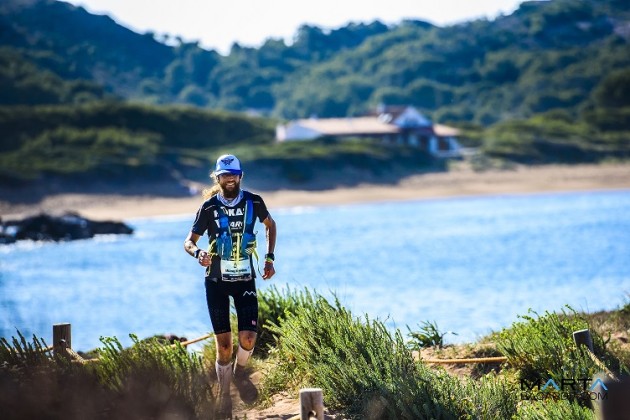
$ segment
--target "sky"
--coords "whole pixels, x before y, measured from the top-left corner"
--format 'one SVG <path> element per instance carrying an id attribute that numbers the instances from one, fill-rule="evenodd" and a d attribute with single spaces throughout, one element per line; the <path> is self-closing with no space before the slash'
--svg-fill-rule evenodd
<path id="1" fill-rule="evenodd" d="M 308 24 L 327 29 L 341 28 L 349 23 L 369 23 L 377 19 L 386 24 L 400 23 L 404 19 L 415 19 L 427 21 L 439 26 L 443 26 L 481 18 L 493 19 L 502 14 L 511 14 L 523 0 L 326 0 L 311 1 L 285 0 L 229 0 L 225 1 L 207 0 L 65 0 L 71 3 L 83 7 L 91 13 L 108 15 L 120 24 L 140 33 L 152 31 L 159 35 L 167 34 L 173 37 L 179 36 L 186 42 L 198 41 L 203 48 L 215 50 L 224 55 L 228 54 L 233 43 L 237 42 L 242 46 L 260 47 L 268 38 L 283 39 L 290 44 L 300 25 Z"/>

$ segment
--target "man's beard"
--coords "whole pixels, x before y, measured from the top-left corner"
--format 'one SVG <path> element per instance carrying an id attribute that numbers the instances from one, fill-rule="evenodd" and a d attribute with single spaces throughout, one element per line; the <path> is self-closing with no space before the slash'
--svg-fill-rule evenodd
<path id="1" fill-rule="evenodd" d="M 233 199 L 237 197 L 240 191 L 240 181 L 236 182 L 235 182 L 234 186 L 230 188 L 229 187 L 225 187 L 222 185 L 220 185 L 223 197 L 227 198 L 228 199 Z"/>

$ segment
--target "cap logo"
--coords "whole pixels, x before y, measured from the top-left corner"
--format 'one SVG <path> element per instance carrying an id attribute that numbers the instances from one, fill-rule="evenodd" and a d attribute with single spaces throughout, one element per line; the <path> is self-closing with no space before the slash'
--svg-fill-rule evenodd
<path id="1" fill-rule="evenodd" d="M 232 157 L 228 158 L 226 158 L 221 160 L 221 162 L 225 164 L 226 165 L 230 165 L 234 160 L 234 158 Z"/>

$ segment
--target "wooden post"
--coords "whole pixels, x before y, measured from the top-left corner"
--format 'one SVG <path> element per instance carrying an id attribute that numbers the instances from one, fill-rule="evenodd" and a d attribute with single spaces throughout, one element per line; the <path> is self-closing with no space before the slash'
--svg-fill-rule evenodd
<path id="1" fill-rule="evenodd" d="M 53 349 L 55 355 L 61 355 L 65 356 L 67 354 L 65 350 L 67 348 L 72 348 L 71 337 L 71 323 L 65 323 L 61 324 L 53 324 Z"/>
<path id="2" fill-rule="evenodd" d="M 323 394 L 321 389 L 317 388 L 306 388 L 300 390 L 299 395 L 300 395 L 301 413 L 301 420 L 308 420 L 314 416 L 317 420 L 324 420 L 324 415 Z"/>
<path id="3" fill-rule="evenodd" d="M 593 342 L 591 334 L 588 329 L 584 329 L 573 332 L 573 337 L 575 342 L 577 346 L 584 345 L 593 353 Z"/>
<path id="4" fill-rule="evenodd" d="M 599 420 L 620 420 L 627 419 L 630 412 L 630 400 L 627 395 L 630 395 L 630 377 L 626 376 L 616 380 L 602 373 L 594 375 L 592 384 L 596 384 L 590 392 L 591 402 L 593 406 L 595 414 L 595 418 Z M 596 383 L 597 379 L 602 382 Z"/>

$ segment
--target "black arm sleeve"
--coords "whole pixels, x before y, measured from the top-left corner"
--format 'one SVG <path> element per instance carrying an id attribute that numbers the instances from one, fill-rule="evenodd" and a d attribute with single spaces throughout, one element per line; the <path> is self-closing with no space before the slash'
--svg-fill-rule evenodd
<path id="1" fill-rule="evenodd" d="M 194 234 L 203 235 L 207 229 L 210 221 L 209 217 L 210 213 L 207 202 L 202 204 L 198 210 L 193 224 L 191 230 Z"/>
<path id="2" fill-rule="evenodd" d="M 256 211 L 256 216 L 259 220 L 261 223 L 269 216 L 269 212 L 266 206 L 266 205 L 261 197 L 257 195 L 254 195 L 253 199 L 255 211 Z"/>

